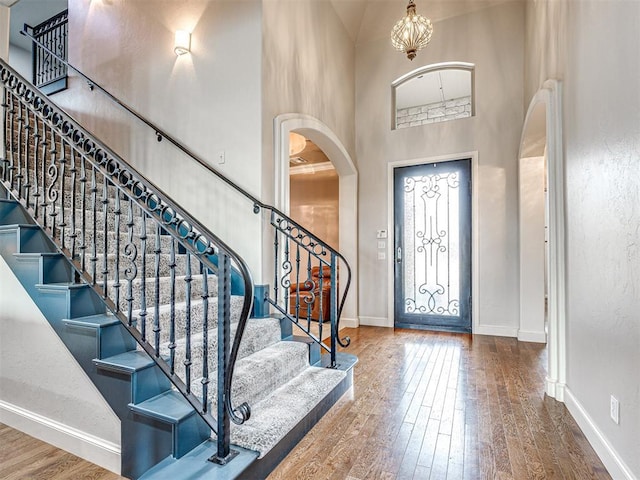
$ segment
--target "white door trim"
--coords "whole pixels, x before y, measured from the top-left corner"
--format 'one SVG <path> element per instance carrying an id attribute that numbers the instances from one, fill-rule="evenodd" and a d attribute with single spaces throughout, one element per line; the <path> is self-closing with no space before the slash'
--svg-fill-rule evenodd
<path id="1" fill-rule="evenodd" d="M 529 122 L 533 119 L 536 108 L 543 102 L 546 108 L 546 132 L 548 199 L 548 231 L 549 239 L 548 278 L 548 363 L 546 383 L 546 394 L 560 401 L 564 401 L 564 393 L 566 386 L 566 251 L 565 228 L 566 217 L 562 125 L 562 94 L 561 83 L 557 80 L 547 80 L 531 100 L 524 123 L 519 158 L 524 155 L 522 151 Z"/>
<path id="2" fill-rule="evenodd" d="M 471 198 L 472 222 L 471 230 L 472 240 L 471 270 L 472 318 L 472 333 L 482 333 L 479 318 L 479 302 L 477 301 L 479 293 L 478 270 L 478 253 L 479 249 L 478 240 L 478 191 L 477 187 L 478 175 L 478 151 L 473 151 L 440 156 L 405 160 L 388 163 L 387 177 L 388 185 L 387 189 L 388 195 L 387 211 L 388 215 L 388 237 L 387 246 L 388 276 L 387 327 L 394 328 L 394 236 L 394 177 L 393 173 L 394 169 L 400 167 L 459 160 L 469 158 L 471 159 L 471 184 L 472 194 Z"/>

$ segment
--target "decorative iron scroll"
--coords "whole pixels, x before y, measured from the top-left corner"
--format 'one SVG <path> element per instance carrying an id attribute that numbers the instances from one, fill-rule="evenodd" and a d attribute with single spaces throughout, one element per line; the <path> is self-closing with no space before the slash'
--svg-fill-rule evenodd
<path id="1" fill-rule="evenodd" d="M 406 296 L 404 300 L 405 313 L 432 314 L 446 316 L 459 316 L 460 302 L 459 262 L 460 262 L 458 205 L 459 176 L 457 172 L 442 173 L 409 177 L 405 178 L 403 199 L 405 216 L 404 243 L 404 271 L 406 290 Z"/>

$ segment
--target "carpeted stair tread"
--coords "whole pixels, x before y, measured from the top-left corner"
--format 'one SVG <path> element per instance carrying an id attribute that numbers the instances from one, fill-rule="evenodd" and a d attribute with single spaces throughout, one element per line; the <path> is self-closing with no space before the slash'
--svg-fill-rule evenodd
<path id="1" fill-rule="evenodd" d="M 261 458 L 266 454 L 327 395 L 345 378 L 347 372 L 334 369 L 315 367 L 308 367 L 294 378 L 274 391 L 258 403 L 251 405 L 252 413 L 251 418 L 242 425 L 232 425 L 231 439 L 233 443 L 245 448 L 258 451 Z"/>
<path id="2" fill-rule="evenodd" d="M 191 330 L 192 336 L 202 330 L 204 307 L 203 299 L 191 300 Z M 186 302 L 177 302 L 175 305 L 175 333 L 177 339 L 186 336 L 186 328 L 187 306 Z M 165 342 L 169 340 L 169 328 L 171 316 L 171 305 L 167 304 L 160 304 L 158 310 L 159 314 L 160 332 L 161 343 Z M 244 297 L 232 295 L 230 300 L 231 312 L 231 323 L 237 323 L 243 306 Z M 209 299 L 208 318 L 209 330 L 217 324 L 218 306 L 217 297 L 213 297 Z M 146 316 L 146 329 L 148 338 L 152 338 L 152 330 L 155 319 L 155 306 L 151 303 L 147 303 Z M 132 319 L 137 322 L 137 328 L 141 330 L 141 323 L 140 318 L 141 310 L 133 310 Z"/>
<path id="3" fill-rule="evenodd" d="M 237 361 L 232 386 L 232 403 L 237 406 L 246 401 L 250 406 L 259 402 L 273 391 L 289 381 L 309 366 L 308 359 L 308 347 L 306 343 L 286 341 L 280 341 L 249 356 Z M 201 391 L 201 382 L 197 379 L 192 382 L 192 389 L 198 395 Z M 209 398 L 213 406 L 217 405 L 217 399 L 214 391 L 211 391 Z M 216 378 L 217 371 L 212 371 L 210 378 Z"/>
<path id="4" fill-rule="evenodd" d="M 280 323 L 279 319 L 269 318 L 257 319 L 253 318 L 248 320 L 238 353 L 239 360 L 280 341 L 281 337 Z M 191 337 L 192 373 L 199 374 L 202 370 L 203 333 L 199 332 Z M 175 359 L 176 371 L 180 372 L 185 358 L 184 337 L 176 340 L 176 347 Z M 208 352 L 217 352 L 217 328 L 209 331 L 208 346 Z M 216 355 L 209 354 L 209 371 L 213 372 L 217 368 L 216 363 L 217 359 Z M 171 352 L 166 342 L 161 348 L 161 355 L 168 357 Z M 231 342 L 233 342 L 238 323 L 231 323 Z"/>

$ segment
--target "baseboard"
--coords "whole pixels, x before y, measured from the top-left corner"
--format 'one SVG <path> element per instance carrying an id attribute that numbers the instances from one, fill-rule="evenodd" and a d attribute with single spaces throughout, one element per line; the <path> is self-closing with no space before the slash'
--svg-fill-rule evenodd
<path id="1" fill-rule="evenodd" d="M 393 323 L 390 323 L 388 318 L 384 317 L 374 317 L 360 316 L 359 321 L 360 325 L 366 326 L 385 327 L 393 327 Z"/>
<path id="2" fill-rule="evenodd" d="M 547 343 L 547 334 L 543 331 L 532 331 L 518 330 L 517 337 L 519 341 L 527 342 L 540 343 Z"/>
<path id="3" fill-rule="evenodd" d="M 613 447 L 605 436 L 599 429 L 578 400 L 572 393 L 569 388 L 565 388 L 565 405 L 605 466 L 613 479 L 626 480 L 638 480 Z"/>
<path id="4" fill-rule="evenodd" d="M 340 320 L 340 328 L 358 328 L 360 324 L 358 318 L 350 318 L 342 317 Z"/>
<path id="5" fill-rule="evenodd" d="M 481 325 L 479 326 L 474 326 L 473 334 L 484 335 L 496 336 L 507 337 L 518 337 L 518 329 L 515 327 L 495 326 L 489 325 Z"/>
<path id="6" fill-rule="evenodd" d="M 558 401 L 563 403 L 565 402 L 565 398 L 566 384 L 560 383 L 548 377 L 545 380 L 546 388 L 545 386 L 545 391 L 548 396 Z"/>
<path id="7" fill-rule="evenodd" d="M 86 433 L 35 413 L 31 412 L 9 403 L 0 400 L 0 422 L 11 427 L 102 467 L 119 475 L 121 471 L 121 453 L 120 446 L 113 443 Z"/>

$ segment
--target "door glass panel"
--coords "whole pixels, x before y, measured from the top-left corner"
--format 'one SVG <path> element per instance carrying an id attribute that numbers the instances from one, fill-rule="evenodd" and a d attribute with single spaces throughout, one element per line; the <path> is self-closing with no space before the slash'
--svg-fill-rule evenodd
<path id="1" fill-rule="evenodd" d="M 460 304 L 460 272 L 459 189 L 460 185 L 458 171 L 405 177 L 403 197 L 404 209 L 403 254 L 405 295 L 404 302 L 404 313 L 434 314 L 441 316 L 458 316 Z"/>

